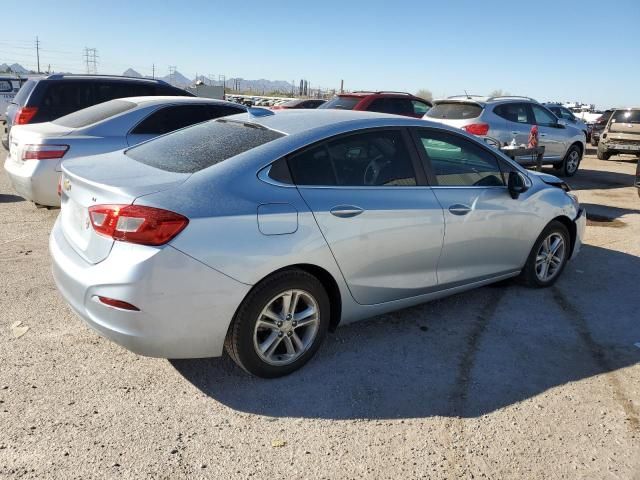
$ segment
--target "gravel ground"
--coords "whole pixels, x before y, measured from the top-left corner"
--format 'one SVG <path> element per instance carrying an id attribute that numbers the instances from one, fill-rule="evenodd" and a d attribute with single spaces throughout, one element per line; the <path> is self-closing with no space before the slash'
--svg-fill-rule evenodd
<path id="1" fill-rule="evenodd" d="M 3 171 L 0 179 L 0 478 L 259 478 L 517 478 L 640 478 L 640 347 L 633 345 L 640 340 L 640 201 L 632 184 L 635 162 L 628 160 L 597 161 L 592 150 L 571 182 L 592 215 L 581 254 L 552 289 L 530 290 L 511 283 L 485 288 L 337 329 L 305 369 L 284 379 L 267 381 L 248 377 L 227 359 L 169 361 L 136 356 L 90 332 L 70 311 L 57 294 L 50 272 L 46 238 L 58 212 L 37 209 L 14 194 Z"/>

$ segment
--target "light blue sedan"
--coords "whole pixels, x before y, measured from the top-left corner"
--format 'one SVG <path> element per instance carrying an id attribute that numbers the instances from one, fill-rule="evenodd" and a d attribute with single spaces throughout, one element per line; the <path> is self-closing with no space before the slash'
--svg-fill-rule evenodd
<path id="1" fill-rule="evenodd" d="M 464 131 L 422 120 L 374 113 L 325 110 L 271 112 L 253 108 L 247 113 L 210 121 L 171 133 L 127 150 L 63 163 L 62 210 L 49 239 L 55 280 L 62 295 L 90 327 L 124 347 L 144 355 L 172 358 L 220 356 L 225 348 L 238 365 L 254 375 L 273 378 L 293 372 L 310 359 L 319 348 L 327 332 L 343 324 L 417 304 L 516 276 L 533 287 L 548 287 L 558 280 L 568 260 L 578 253 L 586 222 L 585 212 L 564 182 L 553 176 L 528 171 Z"/>

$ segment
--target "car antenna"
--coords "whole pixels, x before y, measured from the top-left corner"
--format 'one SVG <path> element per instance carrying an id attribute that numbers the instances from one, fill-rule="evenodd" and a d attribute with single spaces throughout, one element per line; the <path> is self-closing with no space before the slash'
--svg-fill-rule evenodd
<path id="1" fill-rule="evenodd" d="M 466 96 L 467 96 L 467 99 L 471 99 L 471 98 L 467 92 L 466 90 L 462 90 L 464 91 Z"/>

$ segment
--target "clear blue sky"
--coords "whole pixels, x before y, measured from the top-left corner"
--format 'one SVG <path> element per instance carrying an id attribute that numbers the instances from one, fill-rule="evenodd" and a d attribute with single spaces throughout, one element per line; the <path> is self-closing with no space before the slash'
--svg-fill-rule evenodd
<path id="1" fill-rule="evenodd" d="M 33 68 L 35 61 L 32 45 L 37 34 L 42 42 L 41 66 L 50 63 L 58 70 L 83 72 L 82 51 L 85 46 L 98 48 L 100 73 L 120 73 L 130 66 L 144 74 L 150 74 L 152 62 L 156 64 L 156 74 L 166 75 L 171 64 L 191 79 L 197 73 L 243 77 L 247 79 L 297 80 L 307 77 L 313 86 L 339 88 L 341 78 L 349 89 L 431 90 L 436 97 L 464 92 L 483 94 L 496 89 L 546 100 L 577 100 L 606 106 L 640 105 L 640 0 L 470 1 L 345 1 L 325 0 L 320 2 L 238 1 L 98 1 L 31 0 L 11 4 L 0 32 L 0 63 L 16 61 Z"/>

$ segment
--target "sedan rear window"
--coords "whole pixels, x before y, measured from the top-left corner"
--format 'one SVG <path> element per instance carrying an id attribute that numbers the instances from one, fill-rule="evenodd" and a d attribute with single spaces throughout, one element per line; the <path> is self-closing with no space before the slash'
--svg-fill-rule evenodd
<path id="1" fill-rule="evenodd" d="M 613 122 L 620 123 L 640 123 L 640 110 L 617 110 L 613 115 L 612 124 Z"/>
<path id="2" fill-rule="evenodd" d="M 218 120 L 195 125 L 163 136 L 127 150 L 126 154 L 131 158 L 141 163 L 166 171 L 178 173 L 194 173 L 259 146 L 284 136 L 284 134 L 253 124 L 234 121 Z"/>
<path id="3" fill-rule="evenodd" d="M 482 112 L 482 107 L 476 104 L 459 102 L 442 102 L 436 104 L 426 113 L 426 117 L 430 118 L 447 119 L 464 119 L 477 118 Z"/>
<path id="4" fill-rule="evenodd" d="M 77 111 L 54 120 L 52 123 L 66 127 L 73 128 L 81 128 L 101 121 L 134 108 L 136 104 L 130 101 L 118 100 L 113 100 L 102 103 Z"/>
<path id="5" fill-rule="evenodd" d="M 361 101 L 361 97 L 337 96 L 323 104 L 318 107 L 320 109 L 336 109 L 351 110 Z"/>

